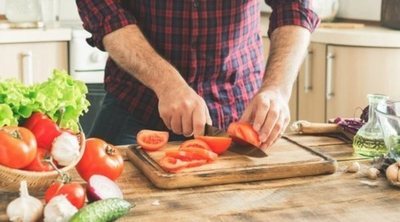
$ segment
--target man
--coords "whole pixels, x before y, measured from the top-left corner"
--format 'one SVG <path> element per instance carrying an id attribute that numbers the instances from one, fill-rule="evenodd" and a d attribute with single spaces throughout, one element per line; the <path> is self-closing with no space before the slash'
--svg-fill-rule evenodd
<path id="1" fill-rule="evenodd" d="M 261 144 L 260 148 L 265 149 L 272 145 L 285 129 L 289 121 L 288 103 L 293 85 L 310 39 L 310 34 L 315 28 L 319 21 L 315 13 L 311 11 L 309 0 L 266 0 L 273 10 L 270 20 L 269 34 L 271 41 L 270 55 L 265 71 L 261 66 L 263 59 L 260 32 L 259 0 L 83 0 L 76 0 L 85 29 L 92 33 L 89 43 L 109 53 L 110 57 L 106 67 L 105 86 L 108 93 L 91 135 L 103 138 L 111 143 L 118 144 L 136 143 L 135 136 L 140 129 L 171 130 L 174 134 L 171 139 L 183 139 L 179 135 L 189 136 L 202 134 L 206 123 L 225 129 L 232 121 L 243 121 L 251 123 L 260 136 Z"/>

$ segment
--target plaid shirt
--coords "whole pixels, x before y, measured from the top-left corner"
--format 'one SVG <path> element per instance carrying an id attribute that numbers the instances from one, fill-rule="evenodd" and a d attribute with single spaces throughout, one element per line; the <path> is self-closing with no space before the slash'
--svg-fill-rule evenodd
<path id="1" fill-rule="evenodd" d="M 158 53 L 175 67 L 187 82 L 207 103 L 214 125 L 224 129 L 231 122 L 239 119 L 249 101 L 260 87 L 264 73 L 263 60 L 262 39 L 260 33 L 260 13 L 259 0 L 120 0 L 76 0 L 84 24 L 84 28 L 92 33 L 92 38 L 88 39 L 88 43 L 103 50 L 102 40 L 105 35 L 113 31 L 130 24 L 137 24 L 148 40 Z M 105 85 L 107 92 L 115 96 L 122 106 L 150 127 L 162 129 L 165 127 L 159 115 L 158 108 L 158 101 L 153 91 L 146 87 L 136 79 L 119 67 L 113 60 L 109 59 L 105 71 Z M 310 0 L 265 0 L 273 9 L 270 19 L 269 36 L 278 26 L 289 25 L 299 25 L 313 32 L 319 21 L 317 16 L 310 8 Z"/>

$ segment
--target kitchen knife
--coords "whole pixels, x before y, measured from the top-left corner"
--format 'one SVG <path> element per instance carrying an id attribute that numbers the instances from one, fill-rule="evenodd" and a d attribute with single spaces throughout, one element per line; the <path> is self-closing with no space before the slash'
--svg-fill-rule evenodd
<path id="1" fill-rule="evenodd" d="M 250 144 L 240 145 L 236 143 L 232 143 L 231 147 L 230 145 L 229 151 L 242 155 L 245 155 L 250 157 L 259 158 L 267 157 L 268 155 L 263 151 L 261 149 Z M 205 136 L 224 137 L 229 137 L 226 131 L 223 130 L 208 124 L 206 124 L 205 127 L 204 134 Z"/>

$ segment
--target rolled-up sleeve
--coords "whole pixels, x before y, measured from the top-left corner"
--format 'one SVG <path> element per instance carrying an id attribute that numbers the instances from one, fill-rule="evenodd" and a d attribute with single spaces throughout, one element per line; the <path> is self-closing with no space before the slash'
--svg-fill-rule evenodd
<path id="1" fill-rule="evenodd" d="M 86 30 L 92 34 L 91 38 L 88 39 L 88 43 L 93 46 L 95 46 L 104 51 L 104 46 L 102 42 L 105 35 L 123 27 L 130 24 L 136 24 L 136 20 L 134 16 L 124 8 L 120 3 L 122 1 L 110 0 L 76 0 L 78 8 L 79 14 L 83 22 L 83 25 Z"/>
<path id="2" fill-rule="evenodd" d="M 270 22 L 269 26 L 268 35 L 270 36 L 277 27 L 288 25 L 297 25 L 305 28 L 312 32 L 316 29 L 320 21 L 317 15 L 312 9 L 311 2 L 313 0 L 264 0 L 272 9 L 272 13 L 270 17 Z"/>

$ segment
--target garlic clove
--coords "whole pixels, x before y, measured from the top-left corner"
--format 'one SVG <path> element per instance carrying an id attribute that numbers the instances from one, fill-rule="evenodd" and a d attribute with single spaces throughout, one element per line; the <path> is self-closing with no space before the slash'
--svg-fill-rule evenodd
<path id="1" fill-rule="evenodd" d="M 357 173 L 360 169 L 361 168 L 359 163 L 357 162 L 353 162 L 351 165 L 346 168 L 345 172 L 352 173 Z"/>
<path id="2" fill-rule="evenodd" d="M 372 180 L 376 180 L 378 176 L 380 173 L 381 172 L 377 169 L 373 167 L 372 167 L 370 168 L 369 168 L 367 173 L 367 177 Z"/>

